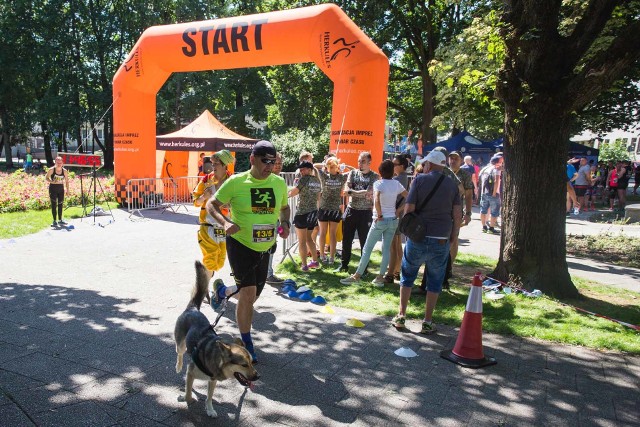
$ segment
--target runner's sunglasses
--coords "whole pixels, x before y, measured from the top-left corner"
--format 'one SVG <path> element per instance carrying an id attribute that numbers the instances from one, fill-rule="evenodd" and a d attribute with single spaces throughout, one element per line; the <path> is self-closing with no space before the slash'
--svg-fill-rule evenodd
<path id="1" fill-rule="evenodd" d="M 270 165 L 274 165 L 276 163 L 276 159 L 270 159 L 262 157 L 261 159 L 260 157 L 261 162 L 264 164 Z"/>

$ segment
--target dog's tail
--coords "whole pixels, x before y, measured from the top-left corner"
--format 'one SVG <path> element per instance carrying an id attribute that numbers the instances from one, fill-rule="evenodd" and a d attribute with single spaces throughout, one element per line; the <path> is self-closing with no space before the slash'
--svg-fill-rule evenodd
<path id="1" fill-rule="evenodd" d="M 196 278 L 196 282 L 192 290 L 191 297 L 187 308 L 194 307 L 200 310 L 201 305 L 203 300 L 205 296 L 208 291 L 208 276 L 205 266 L 199 261 L 195 261 Z"/>

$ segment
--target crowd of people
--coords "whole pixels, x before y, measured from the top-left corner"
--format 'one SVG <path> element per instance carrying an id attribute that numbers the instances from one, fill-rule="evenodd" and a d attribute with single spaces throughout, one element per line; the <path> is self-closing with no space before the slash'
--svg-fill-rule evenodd
<path id="1" fill-rule="evenodd" d="M 640 179 L 640 164 L 634 164 L 629 161 L 620 160 L 620 161 L 596 162 L 585 157 L 568 159 L 566 167 L 567 173 L 567 189 L 566 212 L 567 218 L 572 214 L 578 215 L 580 212 L 595 211 L 598 204 L 603 208 L 607 208 L 611 211 L 617 210 L 623 213 L 626 206 L 627 192 L 631 178 L 634 176 L 635 183 L 632 194 L 636 194 Z"/>
<path id="2" fill-rule="evenodd" d="M 363 281 L 367 274 L 370 257 L 375 246 L 382 240 L 382 262 L 370 283 L 380 287 L 399 281 L 400 289 L 398 313 L 391 322 L 396 328 L 403 328 L 407 303 L 420 269 L 425 267 L 420 287 L 425 295 L 425 312 L 421 332 L 428 335 L 436 330 L 433 314 L 440 292 L 447 287 L 457 250 L 459 228 L 469 223 L 473 204 L 480 204 L 484 216 L 483 225 L 487 232 L 500 233 L 496 229 L 500 206 L 502 155 L 495 155 L 488 166 L 481 169 L 457 152 L 448 153 L 444 148 L 433 150 L 416 166 L 412 180 L 408 173 L 410 156 L 399 154 L 374 166 L 370 152 L 360 152 L 357 168 L 345 165 L 334 155 L 327 155 L 321 163 L 313 163 L 313 154 L 301 152 L 293 184 L 289 189 L 280 175 L 283 159 L 270 142 L 260 141 L 254 147 L 250 157 L 251 168 L 247 172 L 231 175 L 228 167 L 235 159 L 225 149 L 202 161 L 203 165 L 210 163 L 210 171 L 206 170 L 193 193 L 194 204 L 202 209 L 197 237 L 203 256 L 203 262 L 213 280 L 210 304 L 216 310 L 225 298 L 234 296 L 238 299 L 236 318 L 242 339 L 254 362 L 258 360 L 251 336 L 254 303 L 267 283 L 278 285 L 284 281 L 274 274 L 272 265 L 277 236 L 287 238 L 291 230 L 297 235 L 300 270 L 306 272 L 320 268 L 331 268 L 334 273 L 349 272 L 353 243 L 357 232 L 361 250 L 360 260 L 355 272 L 338 281 L 346 285 Z M 424 238 L 405 241 L 404 250 L 398 227 L 404 214 L 416 214 L 427 228 Z M 235 283 L 227 286 L 216 276 L 227 256 Z M 289 202 L 290 197 L 296 197 L 295 215 L 291 220 Z M 337 241 L 342 241 L 341 253 L 337 249 Z"/>

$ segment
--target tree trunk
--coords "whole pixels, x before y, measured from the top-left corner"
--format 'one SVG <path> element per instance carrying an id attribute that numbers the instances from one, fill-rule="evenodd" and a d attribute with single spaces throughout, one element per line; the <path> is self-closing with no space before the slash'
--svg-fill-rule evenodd
<path id="1" fill-rule="evenodd" d="M 1 140 L 5 150 L 5 156 L 6 162 L 5 166 L 7 170 L 8 169 L 13 167 L 13 162 L 11 150 L 10 134 L 7 130 L 9 121 L 7 115 L 7 111 L 4 107 L 0 107 L 0 125 L 2 125 L 2 133 L 0 139 Z M 1 152 L 1 146 L 0 149 Z"/>
<path id="2" fill-rule="evenodd" d="M 430 127 L 435 113 L 434 101 L 436 93 L 436 89 L 433 80 L 426 68 L 422 71 L 423 99 L 422 117 L 423 121 L 422 131 L 424 144 L 431 144 L 437 142 L 437 136 L 435 130 Z"/>
<path id="3" fill-rule="evenodd" d="M 53 158 L 51 151 L 51 137 L 50 133 L 48 129 L 48 123 L 45 119 L 41 123 L 42 133 L 43 131 L 44 146 L 44 150 L 46 162 L 47 166 L 51 167 L 54 163 Z"/>
<path id="4" fill-rule="evenodd" d="M 551 102 L 533 101 L 526 106 L 526 113 L 518 116 L 516 108 L 507 106 L 505 116 L 505 141 L 504 145 L 505 165 L 503 192 L 501 251 L 498 264 L 493 274 L 500 280 L 511 282 L 531 290 L 535 288 L 557 297 L 570 297 L 579 294 L 569 277 L 566 255 L 565 199 L 566 195 L 566 164 L 569 136 L 569 117 Z"/>

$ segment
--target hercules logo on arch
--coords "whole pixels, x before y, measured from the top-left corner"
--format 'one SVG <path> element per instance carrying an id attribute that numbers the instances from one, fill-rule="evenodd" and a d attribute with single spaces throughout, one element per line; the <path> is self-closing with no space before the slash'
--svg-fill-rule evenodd
<path id="1" fill-rule="evenodd" d="M 331 62 L 339 58 L 348 58 L 351 54 L 353 49 L 355 49 L 360 42 L 359 39 L 349 43 L 343 36 L 331 42 L 331 35 L 329 31 L 323 33 L 322 39 L 323 59 L 327 68 L 331 68 Z"/>

